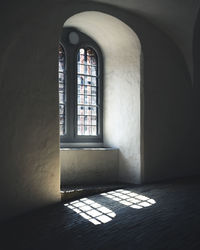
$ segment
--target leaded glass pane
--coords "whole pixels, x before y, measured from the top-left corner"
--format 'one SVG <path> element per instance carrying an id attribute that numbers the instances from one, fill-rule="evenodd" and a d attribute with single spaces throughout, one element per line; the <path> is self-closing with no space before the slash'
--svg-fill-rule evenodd
<path id="1" fill-rule="evenodd" d="M 60 124 L 62 124 L 63 126 L 64 122 L 64 115 L 60 115 Z"/>
<path id="2" fill-rule="evenodd" d="M 60 135 L 64 135 L 65 134 L 65 130 L 64 125 L 60 124 Z"/>
<path id="3" fill-rule="evenodd" d="M 91 125 L 91 116 L 85 116 L 85 125 Z"/>
<path id="4" fill-rule="evenodd" d="M 91 105 L 92 101 L 92 99 L 90 95 L 84 95 L 84 104 L 87 105 Z"/>
<path id="5" fill-rule="evenodd" d="M 64 91 L 64 83 L 59 83 L 59 89 L 60 91 Z"/>
<path id="6" fill-rule="evenodd" d="M 85 107 L 83 106 L 78 105 L 78 115 L 84 115 L 85 111 L 84 113 Z"/>
<path id="7" fill-rule="evenodd" d="M 96 135 L 97 133 L 97 127 L 96 126 L 92 126 L 92 135 Z"/>
<path id="8" fill-rule="evenodd" d="M 84 86 L 78 85 L 78 90 L 77 90 L 79 95 L 84 95 Z"/>
<path id="9" fill-rule="evenodd" d="M 91 86 L 85 86 L 85 93 L 83 94 L 87 95 L 91 95 Z"/>
<path id="10" fill-rule="evenodd" d="M 59 72 L 64 72 L 64 60 L 59 60 Z"/>
<path id="11" fill-rule="evenodd" d="M 60 104 L 64 104 L 64 98 L 65 100 L 64 93 L 65 92 L 60 91 L 59 92 L 59 102 Z"/>
<path id="12" fill-rule="evenodd" d="M 78 95 L 78 104 L 84 104 L 84 95 Z"/>
<path id="13" fill-rule="evenodd" d="M 92 108 L 93 107 L 89 106 L 84 108 L 86 109 L 85 112 L 86 110 L 85 114 L 87 115 L 91 115 L 92 113 Z"/>
<path id="14" fill-rule="evenodd" d="M 91 91 L 92 89 L 91 94 L 96 96 L 96 87 L 92 87 Z"/>
<path id="15" fill-rule="evenodd" d="M 96 108 L 94 107 L 91 108 L 92 112 L 92 115 L 95 116 L 96 116 L 97 112 L 96 113 Z"/>
<path id="16" fill-rule="evenodd" d="M 92 133 L 91 126 L 85 126 L 85 135 L 91 135 L 92 134 L 91 131 Z"/>
<path id="17" fill-rule="evenodd" d="M 92 77 L 88 76 L 87 79 L 87 84 L 90 85 L 92 84 Z"/>
<path id="18" fill-rule="evenodd" d="M 96 96 L 92 96 L 92 105 L 96 105 Z"/>
<path id="19" fill-rule="evenodd" d="M 89 65 L 87 65 L 87 72 L 86 70 L 87 74 L 88 75 L 92 75 L 92 67 Z"/>
<path id="20" fill-rule="evenodd" d="M 61 72 L 59 72 L 59 83 L 64 83 L 64 74 Z"/>
<path id="21" fill-rule="evenodd" d="M 98 107 L 97 102 L 97 82 L 98 77 L 97 72 L 97 58 L 96 54 L 94 50 L 90 48 L 84 49 L 86 48 L 81 48 L 78 53 L 77 60 L 77 135 L 97 136 L 97 116 L 98 112 L 97 111 Z"/>
<path id="22" fill-rule="evenodd" d="M 84 83 L 85 81 L 85 77 L 80 75 L 78 77 L 78 84 L 82 85 L 86 83 Z"/>
<path id="23" fill-rule="evenodd" d="M 91 75 L 96 76 L 96 67 L 91 67 Z"/>
<path id="24" fill-rule="evenodd" d="M 84 125 L 80 125 L 82 126 L 78 126 L 78 135 L 84 135 Z"/>
<path id="25" fill-rule="evenodd" d="M 91 77 L 91 84 L 92 86 L 96 86 L 96 77 Z"/>
<path id="26" fill-rule="evenodd" d="M 59 114 L 60 114 L 64 115 L 64 111 L 65 111 L 64 105 L 60 104 L 59 107 Z"/>
<path id="27" fill-rule="evenodd" d="M 96 125 L 96 116 L 92 116 L 91 119 L 92 126 L 93 125 L 97 126 Z"/>
<path id="28" fill-rule="evenodd" d="M 78 124 L 80 125 L 84 125 L 84 116 L 78 116 Z"/>

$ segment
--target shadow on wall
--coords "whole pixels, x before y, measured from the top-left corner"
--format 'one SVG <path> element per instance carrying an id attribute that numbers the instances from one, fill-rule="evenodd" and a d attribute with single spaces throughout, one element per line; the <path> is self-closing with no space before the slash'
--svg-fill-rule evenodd
<path id="1" fill-rule="evenodd" d="M 200 99 L 200 10 L 199 10 L 195 24 L 194 30 L 193 43 L 193 61 L 194 69 L 193 74 L 194 90 L 194 127 L 192 131 L 193 132 L 194 144 L 194 156 L 195 162 L 198 167 L 199 163 L 199 148 L 200 128 L 200 119 L 199 115 Z"/>
<path id="2" fill-rule="evenodd" d="M 199 84 L 200 80 L 200 73 L 199 69 L 200 61 L 200 10 L 199 10 L 195 24 L 193 40 L 193 56 L 194 70 L 193 75 L 194 73 L 194 86 L 198 91 L 200 88 Z"/>

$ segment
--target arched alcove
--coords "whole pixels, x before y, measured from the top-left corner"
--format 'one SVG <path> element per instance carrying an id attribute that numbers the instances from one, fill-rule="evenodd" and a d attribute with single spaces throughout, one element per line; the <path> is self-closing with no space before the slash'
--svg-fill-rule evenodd
<path id="1" fill-rule="evenodd" d="M 64 27 L 73 27 L 79 30 L 89 36 L 97 42 L 103 52 L 104 64 L 104 87 L 103 124 L 104 146 L 117 147 L 119 150 L 118 166 L 116 166 L 118 181 L 132 183 L 141 183 L 142 161 L 141 144 L 142 133 L 141 124 L 141 106 L 142 100 L 141 89 L 141 44 L 135 32 L 127 25 L 118 19 L 110 15 L 95 11 L 86 11 L 74 15 L 68 19 L 64 24 Z"/>

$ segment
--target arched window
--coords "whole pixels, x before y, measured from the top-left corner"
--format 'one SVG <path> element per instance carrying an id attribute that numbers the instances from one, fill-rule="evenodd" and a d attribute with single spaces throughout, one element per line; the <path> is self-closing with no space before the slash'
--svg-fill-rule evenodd
<path id="1" fill-rule="evenodd" d="M 103 138 L 102 129 L 102 115 L 103 111 L 102 102 L 103 95 L 102 80 L 102 55 L 99 47 L 93 40 L 84 34 L 76 30 L 67 28 L 63 30 L 63 32 L 59 48 L 59 104 L 60 126 L 60 135 L 61 143 L 74 142 L 102 142 Z"/>

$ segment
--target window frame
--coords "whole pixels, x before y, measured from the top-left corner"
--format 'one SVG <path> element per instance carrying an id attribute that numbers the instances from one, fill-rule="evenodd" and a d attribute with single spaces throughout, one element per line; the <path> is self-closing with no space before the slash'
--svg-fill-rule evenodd
<path id="1" fill-rule="evenodd" d="M 66 135 L 60 135 L 60 140 L 61 144 L 70 143 L 103 143 L 103 58 L 102 53 L 97 43 L 85 34 L 75 29 L 71 28 L 64 28 L 61 36 L 60 43 L 64 51 L 65 59 L 65 64 L 64 68 L 65 76 L 65 108 L 66 106 L 65 115 L 65 127 Z M 77 59 L 78 53 L 81 48 L 85 49 L 90 48 L 96 53 L 97 61 L 97 97 L 98 114 L 97 117 L 97 136 L 89 135 L 77 135 L 77 74 L 78 76 L 77 67 Z M 68 37 L 71 32 L 76 32 L 79 36 L 79 43 L 74 45 L 70 43 Z M 68 64 L 71 68 L 69 70 Z"/>

